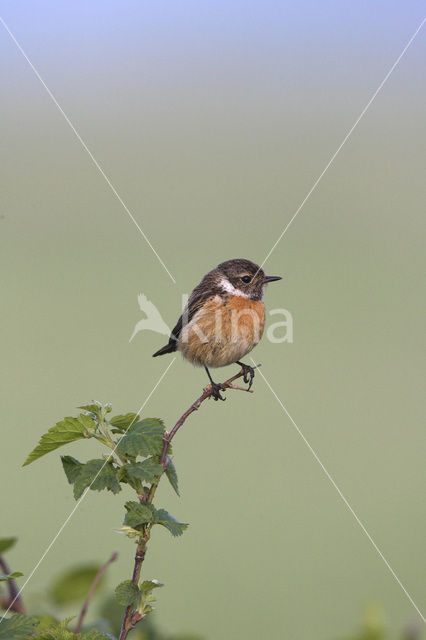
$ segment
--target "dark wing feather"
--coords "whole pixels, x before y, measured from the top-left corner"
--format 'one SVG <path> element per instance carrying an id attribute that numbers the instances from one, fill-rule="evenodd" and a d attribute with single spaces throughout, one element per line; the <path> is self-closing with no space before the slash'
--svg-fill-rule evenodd
<path id="1" fill-rule="evenodd" d="M 189 323 L 194 316 L 207 300 L 219 293 L 224 293 L 218 288 L 212 287 L 210 283 L 207 282 L 207 275 L 203 280 L 193 291 L 190 296 L 183 312 L 172 331 L 169 339 L 169 343 L 153 354 L 154 357 L 168 353 L 171 353 L 177 350 L 177 342 L 184 326 Z"/>
<path id="2" fill-rule="evenodd" d="M 191 294 L 185 307 L 183 312 L 172 331 L 169 342 L 173 340 L 177 342 L 184 326 L 189 323 L 197 312 L 204 304 L 208 299 L 212 297 L 212 292 L 204 289 L 202 290 L 198 290 L 201 285 L 198 285 Z"/>

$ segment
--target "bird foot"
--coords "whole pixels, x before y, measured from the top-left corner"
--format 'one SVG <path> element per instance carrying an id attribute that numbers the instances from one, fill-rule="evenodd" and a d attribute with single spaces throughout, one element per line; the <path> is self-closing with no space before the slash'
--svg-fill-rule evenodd
<path id="1" fill-rule="evenodd" d="M 227 399 L 221 395 L 220 391 L 222 390 L 226 390 L 226 388 L 224 385 L 220 383 L 216 383 L 212 382 L 211 385 L 212 392 L 212 396 L 215 401 L 221 400 L 224 401 Z"/>
<path id="2" fill-rule="evenodd" d="M 243 373 L 243 379 L 246 384 L 248 383 L 248 390 L 250 390 L 252 385 L 255 374 L 255 372 L 254 368 L 249 365 L 245 364 L 241 362 L 236 362 L 241 366 Z"/>

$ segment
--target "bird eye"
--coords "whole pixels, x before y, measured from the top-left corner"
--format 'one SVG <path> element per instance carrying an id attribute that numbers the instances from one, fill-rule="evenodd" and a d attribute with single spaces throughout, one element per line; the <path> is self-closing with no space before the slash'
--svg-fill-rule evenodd
<path id="1" fill-rule="evenodd" d="M 241 276 L 241 280 L 245 283 L 250 283 L 252 279 L 252 277 L 247 275 L 242 277 Z"/>

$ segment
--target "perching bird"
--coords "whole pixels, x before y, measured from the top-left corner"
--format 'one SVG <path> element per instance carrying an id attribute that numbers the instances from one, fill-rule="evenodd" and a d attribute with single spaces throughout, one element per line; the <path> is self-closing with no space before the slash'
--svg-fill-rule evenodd
<path id="1" fill-rule="evenodd" d="M 153 354 L 154 357 L 179 350 L 186 359 L 196 366 L 204 366 L 212 386 L 214 400 L 225 399 L 220 392 L 224 387 L 220 384 L 214 382 L 208 367 L 221 367 L 235 363 L 241 366 L 244 372 L 244 381 L 251 386 L 254 375 L 254 368 L 239 361 L 256 346 L 263 334 L 265 318 L 265 309 L 262 300 L 266 284 L 282 279 L 278 276 L 266 276 L 262 268 L 247 259 L 232 259 L 222 263 L 205 275 L 192 292 L 182 314 L 179 319 L 170 336 L 168 344 Z"/>

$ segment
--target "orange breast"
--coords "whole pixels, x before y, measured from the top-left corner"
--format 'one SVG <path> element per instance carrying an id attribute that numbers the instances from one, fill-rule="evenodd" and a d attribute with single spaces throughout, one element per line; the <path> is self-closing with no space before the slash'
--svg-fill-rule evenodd
<path id="1" fill-rule="evenodd" d="M 239 296 L 228 296 L 224 298 L 216 296 L 210 300 L 197 312 L 192 320 L 183 330 L 178 343 L 178 348 L 186 358 L 195 364 L 216 367 L 225 366 L 243 358 L 259 341 L 263 334 L 265 319 L 265 311 L 263 302 L 246 299 Z"/>

